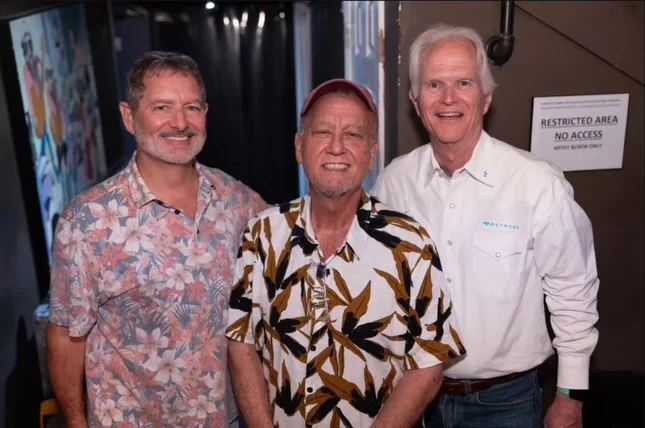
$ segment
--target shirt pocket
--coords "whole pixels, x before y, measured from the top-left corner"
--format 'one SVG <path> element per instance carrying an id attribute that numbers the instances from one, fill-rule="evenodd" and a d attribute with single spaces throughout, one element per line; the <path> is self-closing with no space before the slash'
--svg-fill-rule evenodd
<path id="1" fill-rule="evenodd" d="M 504 232 L 493 232 L 478 230 L 473 234 L 471 259 L 468 263 L 473 263 L 467 271 L 472 275 L 470 279 L 476 283 L 478 291 L 504 298 L 509 298 L 521 289 L 525 269 L 524 262 L 526 250 L 526 242 L 522 235 Z"/>

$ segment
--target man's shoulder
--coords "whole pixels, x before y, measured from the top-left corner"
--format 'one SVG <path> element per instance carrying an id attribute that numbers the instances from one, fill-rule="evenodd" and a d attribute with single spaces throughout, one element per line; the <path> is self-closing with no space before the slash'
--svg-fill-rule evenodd
<path id="1" fill-rule="evenodd" d="M 426 143 L 405 154 L 396 157 L 384 168 L 383 173 L 384 174 L 408 175 L 416 171 L 425 161 L 429 160 L 432 152 L 432 148 L 430 144 Z"/>
<path id="2" fill-rule="evenodd" d="M 495 158 L 499 166 L 507 171 L 508 175 L 535 181 L 541 179 L 548 181 L 557 180 L 565 180 L 562 170 L 555 164 L 547 160 L 539 158 L 534 154 L 526 150 L 521 149 L 503 141 L 490 137 L 491 144 Z"/>
<path id="3" fill-rule="evenodd" d="M 406 154 L 394 158 L 380 173 L 371 191 L 391 203 L 406 194 L 408 189 L 416 189 L 418 185 L 424 183 L 423 177 L 427 176 L 427 172 L 432 162 L 432 149 L 431 144 L 427 143 Z"/>
<path id="4" fill-rule="evenodd" d="M 80 192 L 69 201 L 63 213 L 62 217 L 69 220 L 73 219 L 78 212 L 90 204 L 107 205 L 111 199 L 126 198 L 129 196 L 129 189 L 126 170 L 122 170 L 100 182 Z"/>
<path id="5" fill-rule="evenodd" d="M 217 188 L 218 185 L 234 189 L 238 191 L 252 191 L 252 189 L 241 181 L 229 174 L 218 168 L 206 166 L 202 164 L 198 164 L 199 170 L 210 184 L 215 185 Z"/>
<path id="6" fill-rule="evenodd" d="M 214 168 L 206 165 L 198 164 L 200 169 L 207 181 L 217 189 L 224 190 L 226 194 L 242 194 L 256 200 L 260 200 L 262 199 L 258 193 L 246 184 L 229 174 L 218 168 Z"/>
<path id="7" fill-rule="evenodd" d="M 302 209 L 305 202 L 303 197 L 301 197 L 284 203 L 272 205 L 259 212 L 248 221 L 250 226 L 258 222 L 268 220 L 274 227 L 284 222 L 286 224 L 287 220 L 286 215 L 288 213 L 299 213 Z"/>
<path id="8" fill-rule="evenodd" d="M 374 196 L 370 196 L 374 209 L 370 216 L 377 217 L 380 221 L 384 223 L 384 229 L 389 233 L 400 238 L 403 238 L 422 241 L 426 241 L 431 238 L 423 226 L 413 217 L 399 210 L 394 208 L 388 204 L 380 201 L 378 197 Z"/>

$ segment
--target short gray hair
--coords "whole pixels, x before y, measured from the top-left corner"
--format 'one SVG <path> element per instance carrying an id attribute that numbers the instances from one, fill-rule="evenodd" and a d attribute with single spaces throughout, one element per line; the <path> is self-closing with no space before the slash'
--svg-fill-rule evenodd
<path id="1" fill-rule="evenodd" d="M 444 40 L 465 40 L 471 42 L 476 50 L 476 56 L 479 76 L 485 96 L 491 96 L 496 86 L 490 66 L 482 38 L 476 31 L 468 27 L 460 27 L 439 23 L 430 27 L 416 38 L 411 46 L 409 56 L 410 60 L 409 69 L 409 76 L 412 93 L 415 99 L 419 96 L 420 86 L 419 77 L 422 57 L 428 48 Z"/>

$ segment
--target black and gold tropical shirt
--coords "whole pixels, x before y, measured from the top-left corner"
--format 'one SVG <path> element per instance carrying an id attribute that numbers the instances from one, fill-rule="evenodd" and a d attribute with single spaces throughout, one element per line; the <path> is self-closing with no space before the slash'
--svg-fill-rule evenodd
<path id="1" fill-rule="evenodd" d="M 410 217 L 391 209 L 363 191 L 358 210 L 345 242 L 334 255 L 324 261 L 310 222 L 310 196 L 265 210 L 250 221 L 244 233 L 231 294 L 227 335 L 230 339 L 254 345 L 262 360 L 275 425 L 280 427 L 325 426 L 369 427 L 405 371 L 433 366 L 453 359 L 465 353 L 452 312 L 452 302 L 444 285 L 440 262 L 433 243 L 426 231 Z"/>

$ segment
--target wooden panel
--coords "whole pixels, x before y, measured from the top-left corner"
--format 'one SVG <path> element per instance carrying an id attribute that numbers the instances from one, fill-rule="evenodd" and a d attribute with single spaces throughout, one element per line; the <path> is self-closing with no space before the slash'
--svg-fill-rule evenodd
<path id="1" fill-rule="evenodd" d="M 645 50 L 645 30 L 644 26 L 645 2 L 641 1 L 616 1 L 612 2 L 602 1 L 562 1 L 554 2 L 532 1 L 517 1 L 516 6 L 520 9 L 532 15 L 573 40 L 641 83 L 645 83 L 645 65 L 642 54 Z M 642 55 L 634 55 L 638 51 Z"/>

